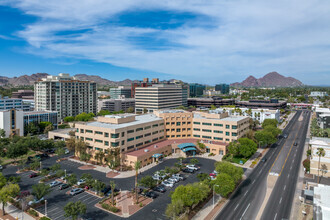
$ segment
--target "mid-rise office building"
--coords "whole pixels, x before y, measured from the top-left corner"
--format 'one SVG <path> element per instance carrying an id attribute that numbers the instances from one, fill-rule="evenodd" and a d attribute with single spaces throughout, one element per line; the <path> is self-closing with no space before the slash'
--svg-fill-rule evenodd
<path id="1" fill-rule="evenodd" d="M 218 84 L 216 85 L 215 86 L 215 90 L 218 91 L 219 91 L 223 94 L 229 94 L 230 86 L 227 84 Z"/>
<path id="2" fill-rule="evenodd" d="M 218 113 L 227 112 L 228 112 L 229 116 L 248 116 L 252 118 L 254 120 L 258 120 L 262 124 L 265 119 L 276 119 L 279 123 L 280 121 L 280 111 L 277 109 L 272 110 L 270 109 L 259 109 L 239 108 L 234 108 L 226 107 L 224 108 L 219 108 L 215 110 L 211 110 L 210 112 Z"/>
<path id="3" fill-rule="evenodd" d="M 148 87 L 150 87 L 155 84 L 159 84 L 159 79 L 157 78 L 152 79 L 149 83 L 149 78 L 144 78 L 143 81 L 135 82 L 134 81 L 131 85 L 131 97 L 134 98 L 135 96 L 135 92 L 136 88 L 143 87 L 143 88 Z"/>
<path id="4" fill-rule="evenodd" d="M 102 110 L 107 110 L 111 112 L 126 111 L 130 108 L 136 109 L 135 108 L 135 99 L 129 98 L 125 99 L 106 99 L 98 100 L 98 112 Z"/>
<path id="5" fill-rule="evenodd" d="M 198 108 L 202 107 L 205 108 L 209 108 L 213 105 L 217 107 L 221 106 L 234 105 L 235 105 L 235 100 L 233 99 L 222 99 L 221 97 L 213 96 L 215 97 L 207 98 L 188 98 L 188 106 L 194 106 Z"/>
<path id="6" fill-rule="evenodd" d="M 75 116 L 79 114 L 84 112 L 97 114 L 97 87 L 95 82 L 79 80 L 78 78 L 74 77 L 70 77 L 69 74 L 60 73 L 58 76 L 46 76 L 48 77 L 37 81 L 34 83 L 35 103 L 35 111 L 58 111 L 58 119 L 61 120 L 68 116 Z"/>
<path id="7" fill-rule="evenodd" d="M 113 99 L 132 98 L 131 97 L 131 87 L 120 86 L 117 88 L 110 88 L 110 98 Z"/>
<path id="8" fill-rule="evenodd" d="M 203 85 L 195 83 L 191 83 L 190 85 L 189 83 L 189 97 L 199 97 L 203 96 L 203 92 L 206 88 L 205 85 Z"/>
<path id="9" fill-rule="evenodd" d="M 23 114 L 23 110 L 19 109 L 16 109 L 12 108 L 14 109 L 0 110 L 0 129 L 2 129 L 5 131 L 6 137 L 9 137 L 14 135 L 23 136 L 24 134 Z"/>
<path id="10" fill-rule="evenodd" d="M 56 128 L 57 130 L 58 123 L 58 119 L 57 112 L 55 111 L 30 111 L 28 112 L 24 112 L 24 126 L 26 126 L 31 123 L 39 124 L 41 122 L 51 122 L 55 130 Z"/>
<path id="11" fill-rule="evenodd" d="M 135 95 L 135 109 L 136 113 L 143 113 L 144 111 L 151 112 L 155 110 L 163 109 L 176 108 L 182 106 L 187 106 L 187 89 L 183 85 L 169 84 L 157 84 L 150 87 L 142 87 L 136 88 Z"/>
<path id="12" fill-rule="evenodd" d="M 20 109 L 24 111 L 30 111 L 31 109 L 31 105 L 25 102 L 24 103 L 22 99 L 19 99 L 13 98 L 3 97 L 0 94 L 0 110 L 16 109 Z"/>
<path id="13" fill-rule="evenodd" d="M 19 99 L 17 98 L 24 99 L 32 99 L 33 101 L 34 97 L 34 91 L 32 90 L 19 90 L 16 92 L 12 92 L 12 96 L 10 97 L 14 98 Z"/>

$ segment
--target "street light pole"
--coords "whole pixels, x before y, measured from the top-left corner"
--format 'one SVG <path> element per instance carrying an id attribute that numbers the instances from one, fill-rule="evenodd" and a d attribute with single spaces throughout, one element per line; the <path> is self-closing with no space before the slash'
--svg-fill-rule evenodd
<path id="1" fill-rule="evenodd" d="M 45 216 L 47 216 L 47 200 L 45 200 Z"/>
<path id="2" fill-rule="evenodd" d="M 40 171 L 41 173 L 42 166 L 42 162 L 40 160 Z"/>
<path id="3" fill-rule="evenodd" d="M 215 205 L 214 202 L 215 204 L 214 200 L 214 196 L 215 186 L 218 186 L 219 188 L 219 185 L 214 185 L 213 188 L 213 210 Z"/>

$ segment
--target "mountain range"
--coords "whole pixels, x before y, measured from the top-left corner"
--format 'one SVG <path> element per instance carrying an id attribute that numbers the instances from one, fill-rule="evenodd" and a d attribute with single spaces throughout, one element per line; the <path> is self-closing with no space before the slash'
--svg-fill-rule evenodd
<path id="1" fill-rule="evenodd" d="M 276 72 L 271 72 L 267 74 L 260 78 L 255 78 L 255 77 L 251 75 L 245 79 L 245 80 L 240 83 L 238 82 L 231 84 L 231 86 L 236 87 L 294 87 L 303 86 L 302 82 L 292 77 L 286 77 Z"/>

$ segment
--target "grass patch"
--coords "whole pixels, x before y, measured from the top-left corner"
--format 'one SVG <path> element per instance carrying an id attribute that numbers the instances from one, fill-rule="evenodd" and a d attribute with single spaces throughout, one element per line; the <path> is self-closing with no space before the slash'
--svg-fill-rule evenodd
<path id="1" fill-rule="evenodd" d="M 249 158 L 245 158 L 237 156 L 231 157 L 233 156 L 229 154 L 225 154 L 227 155 L 223 156 L 222 160 L 238 164 L 242 165 L 246 163 L 246 160 L 247 162 Z M 242 162 L 242 163 L 239 162 L 243 161 Z"/>

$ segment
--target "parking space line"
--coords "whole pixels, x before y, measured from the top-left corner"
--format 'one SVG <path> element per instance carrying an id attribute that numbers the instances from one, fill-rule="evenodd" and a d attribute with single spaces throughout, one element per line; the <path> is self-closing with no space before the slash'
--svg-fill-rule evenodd
<path id="1" fill-rule="evenodd" d="M 99 198 L 96 198 L 87 203 L 88 204 L 93 203 L 99 200 Z"/>
<path id="2" fill-rule="evenodd" d="M 84 196 L 78 197 L 77 195 L 76 199 L 77 197 L 80 201 L 82 198 L 86 198 L 85 197 L 90 195 L 88 193 L 84 194 L 86 195 L 82 194 Z"/>
<path id="3" fill-rule="evenodd" d="M 51 212 L 56 210 L 60 208 L 56 207 L 55 208 L 50 210 L 49 208 L 48 211 L 49 212 Z"/>
<path id="4" fill-rule="evenodd" d="M 63 216 L 64 217 L 64 215 L 62 215 L 62 214 L 58 217 L 52 219 L 55 220 L 61 218 Z"/>

